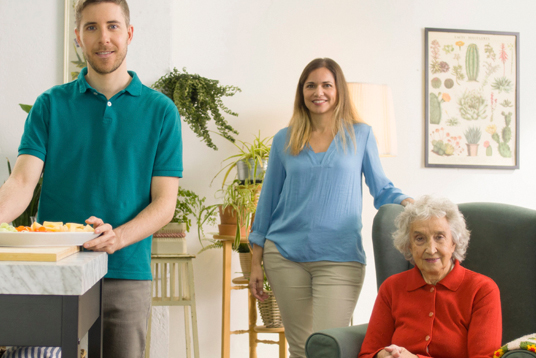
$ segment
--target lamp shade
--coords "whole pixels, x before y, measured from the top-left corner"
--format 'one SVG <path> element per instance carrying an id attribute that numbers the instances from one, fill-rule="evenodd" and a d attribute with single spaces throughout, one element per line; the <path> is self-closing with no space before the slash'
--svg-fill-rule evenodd
<path id="1" fill-rule="evenodd" d="M 361 119 L 371 126 L 377 140 L 379 153 L 381 157 L 385 157 L 396 156 L 397 149 L 396 132 L 394 109 L 391 90 L 389 86 L 385 85 L 362 83 L 351 83 L 348 83 L 350 97 L 354 104 Z"/>

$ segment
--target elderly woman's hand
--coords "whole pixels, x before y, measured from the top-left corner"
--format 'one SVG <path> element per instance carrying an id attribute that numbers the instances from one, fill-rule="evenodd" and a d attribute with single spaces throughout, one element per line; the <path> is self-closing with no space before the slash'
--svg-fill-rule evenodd
<path id="1" fill-rule="evenodd" d="M 387 347 L 386 347 L 376 354 L 376 358 L 413 358 L 417 357 L 417 356 L 413 354 L 403 347 L 400 347 L 394 344 Z"/>

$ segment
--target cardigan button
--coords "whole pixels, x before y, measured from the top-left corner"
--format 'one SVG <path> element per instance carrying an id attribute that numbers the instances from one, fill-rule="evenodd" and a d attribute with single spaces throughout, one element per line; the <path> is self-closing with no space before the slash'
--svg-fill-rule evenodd
<path id="1" fill-rule="evenodd" d="M 432 287 L 430 288 L 430 292 L 434 292 L 434 289 L 436 288 Z"/>
<path id="2" fill-rule="evenodd" d="M 429 315 L 431 318 L 433 316 L 433 312 L 430 312 Z"/>
<path id="3" fill-rule="evenodd" d="M 429 341 L 430 340 L 430 336 L 428 334 L 425 338 L 426 341 Z"/>

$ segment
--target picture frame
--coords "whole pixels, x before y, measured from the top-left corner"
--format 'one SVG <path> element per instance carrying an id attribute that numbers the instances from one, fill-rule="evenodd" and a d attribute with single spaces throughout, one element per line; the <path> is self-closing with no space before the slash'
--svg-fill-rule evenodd
<path id="1" fill-rule="evenodd" d="M 506 32 L 429 28 L 425 29 L 425 167 L 454 168 L 503 169 L 519 169 L 519 32 Z"/>
<path id="2" fill-rule="evenodd" d="M 65 16 L 64 23 L 64 60 L 63 81 L 66 83 L 76 79 L 82 68 L 86 67 L 86 60 L 82 50 L 76 39 L 75 31 L 76 25 L 75 20 L 74 7 L 77 0 L 65 0 L 64 9 Z"/>

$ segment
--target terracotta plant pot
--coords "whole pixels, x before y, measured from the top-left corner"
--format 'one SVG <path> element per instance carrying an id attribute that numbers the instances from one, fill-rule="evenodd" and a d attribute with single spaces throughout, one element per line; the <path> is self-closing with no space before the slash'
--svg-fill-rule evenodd
<path id="1" fill-rule="evenodd" d="M 477 156 L 478 152 L 478 144 L 472 144 L 466 143 L 467 146 L 468 156 Z"/>
<path id="2" fill-rule="evenodd" d="M 229 224 L 236 225 L 237 221 L 237 217 L 236 213 L 232 207 L 230 206 L 226 207 L 224 211 L 221 205 L 219 206 L 220 220 L 221 224 Z"/>
<path id="3" fill-rule="evenodd" d="M 233 236 L 233 238 L 236 234 L 236 224 L 219 224 L 218 227 L 219 231 L 219 235 L 226 236 Z M 246 228 L 242 226 L 241 231 L 241 237 L 246 237 Z"/>

